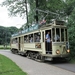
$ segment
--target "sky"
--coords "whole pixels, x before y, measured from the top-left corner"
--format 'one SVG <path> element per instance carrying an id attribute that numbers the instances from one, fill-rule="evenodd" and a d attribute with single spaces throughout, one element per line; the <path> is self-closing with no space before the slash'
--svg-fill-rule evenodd
<path id="1" fill-rule="evenodd" d="M 9 27 L 14 26 L 18 28 L 19 28 L 24 24 L 26 20 L 21 18 L 22 17 L 17 16 L 19 17 L 12 17 L 8 16 L 8 12 L 9 12 L 5 6 L 3 7 L 0 6 L 0 26 Z M 0 5 L 3 1 L 5 0 L 0 0 Z"/>

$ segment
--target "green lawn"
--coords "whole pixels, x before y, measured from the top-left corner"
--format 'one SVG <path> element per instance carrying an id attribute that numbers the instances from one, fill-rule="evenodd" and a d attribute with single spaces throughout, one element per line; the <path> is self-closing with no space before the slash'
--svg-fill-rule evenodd
<path id="1" fill-rule="evenodd" d="M 0 54 L 0 75 L 28 75 L 20 69 L 13 61 L 6 57 Z"/>
<path id="2" fill-rule="evenodd" d="M 7 48 L 5 45 L 5 47 L 2 45 L 0 45 L 0 49 L 10 49 L 10 45 L 7 45 Z"/>

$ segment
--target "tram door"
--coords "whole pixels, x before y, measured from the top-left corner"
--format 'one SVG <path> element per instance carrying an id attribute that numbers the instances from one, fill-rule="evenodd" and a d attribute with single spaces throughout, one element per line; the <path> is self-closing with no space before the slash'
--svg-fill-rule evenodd
<path id="1" fill-rule="evenodd" d="M 52 54 L 52 48 L 51 35 L 51 30 L 46 30 L 45 33 L 45 37 L 46 41 L 45 39 L 45 44 L 46 54 Z"/>
<path id="2" fill-rule="evenodd" d="M 22 37 L 19 37 L 19 41 L 18 46 L 20 51 L 21 46 L 20 48 L 21 38 Z"/>
<path id="3" fill-rule="evenodd" d="M 18 47 L 19 45 L 19 50 L 22 51 L 23 51 L 23 37 L 19 37 L 19 43 Z"/>

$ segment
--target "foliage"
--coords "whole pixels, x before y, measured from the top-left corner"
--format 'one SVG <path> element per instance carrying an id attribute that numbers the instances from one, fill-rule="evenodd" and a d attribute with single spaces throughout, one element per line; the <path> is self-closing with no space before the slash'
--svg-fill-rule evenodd
<path id="1" fill-rule="evenodd" d="M 0 75 L 28 75 L 20 69 L 13 61 L 4 56 L 0 54 Z"/>
<path id="2" fill-rule="evenodd" d="M 11 16 L 15 16 L 19 14 L 19 15 L 23 17 L 24 16 L 26 11 L 25 6 L 25 0 L 7 0 L 3 2 L 2 5 L 5 5 L 8 9 L 10 11 L 9 15 Z"/>
<path id="3" fill-rule="evenodd" d="M 56 19 L 58 17 L 59 18 L 58 14 L 57 16 L 58 13 L 61 17 L 61 14 L 64 15 L 64 10 L 65 6 L 64 8 L 65 4 L 63 0 L 36 0 L 34 1 L 35 0 L 31 1 L 32 0 L 29 1 L 30 7 L 29 17 L 29 21 L 30 21 L 34 22 L 33 21 L 35 22 L 35 20 L 32 20 L 34 19 L 34 15 L 36 15 L 36 11 L 35 13 L 36 9 L 35 11 L 36 7 L 36 4 L 35 6 L 36 2 L 37 1 L 38 1 L 38 7 L 37 8 L 41 10 L 45 11 L 45 12 L 42 12 L 38 11 L 38 13 L 39 21 L 43 19 L 45 16 L 47 21 L 49 20 L 50 22 L 50 19 Z M 46 18 L 47 13 L 44 13 L 46 12 L 49 11 L 48 16 Z M 53 14 L 53 12 L 56 13 L 56 14 Z M 31 19 L 31 18 L 32 18 L 33 19 Z"/>
<path id="4" fill-rule="evenodd" d="M 68 19 L 68 24 L 67 24 L 69 35 L 69 40 L 70 44 L 71 54 L 74 58 L 75 56 L 75 41 L 74 43 L 75 39 L 75 7 L 73 11 L 71 14 Z"/>
<path id="5" fill-rule="evenodd" d="M 5 33 L 7 32 L 5 28 L 6 27 L 0 26 L 0 44 L 3 44 L 3 40 L 4 41 L 6 40 L 4 39 L 6 34 Z"/>
<path id="6" fill-rule="evenodd" d="M 29 6 L 30 12 L 29 10 L 28 17 L 29 21 L 28 19 L 29 25 L 30 25 L 35 22 L 35 18 L 34 17 L 36 14 L 36 5 L 37 3 L 37 8 L 42 10 L 47 11 L 47 10 L 53 12 L 58 13 L 60 16 L 60 14 L 64 14 L 64 5 L 65 7 L 64 3 L 65 4 L 63 0 L 6 0 L 1 4 L 7 7 L 10 12 L 10 15 L 14 16 L 12 15 L 17 15 L 17 14 L 23 17 L 26 17 L 26 6 L 25 1 L 27 1 L 27 3 Z M 39 21 L 43 19 L 41 18 L 43 18 L 48 14 L 46 13 L 39 12 L 37 15 L 39 19 Z M 47 20 L 54 19 L 52 18 L 57 18 L 58 16 L 59 15 L 54 15 L 54 14 L 49 12 L 49 15 L 47 16 Z"/>
<path id="7" fill-rule="evenodd" d="M 71 15 L 71 12 L 72 14 L 74 7 L 75 9 L 75 0 L 65 0 L 65 11 L 66 15 L 69 15 L 67 16 Z"/>
<path id="8" fill-rule="evenodd" d="M 3 45 L 1 44 L 5 45 L 10 43 L 10 39 L 11 35 L 17 32 L 18 32 L 19 29 L 15 27 L 6 27 L 0 26 L 0 45 Z"/>

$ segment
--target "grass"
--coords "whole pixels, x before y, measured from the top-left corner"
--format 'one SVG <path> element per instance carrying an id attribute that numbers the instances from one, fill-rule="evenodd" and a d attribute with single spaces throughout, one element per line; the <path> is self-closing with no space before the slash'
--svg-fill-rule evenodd
<path id="1" fill-rule="evenodd" d="M 0 49 L 10 49 L 10 45 L 7 45 L 7 47 L 5 47 L 2 45 L 0 45 Z"/>
<path id="2" fill-rule="evenodd" d="M 23 72 L 13 61 L 6 57 L 0 54 L 0 75 L 27 75 L 27 73 Z"/>

